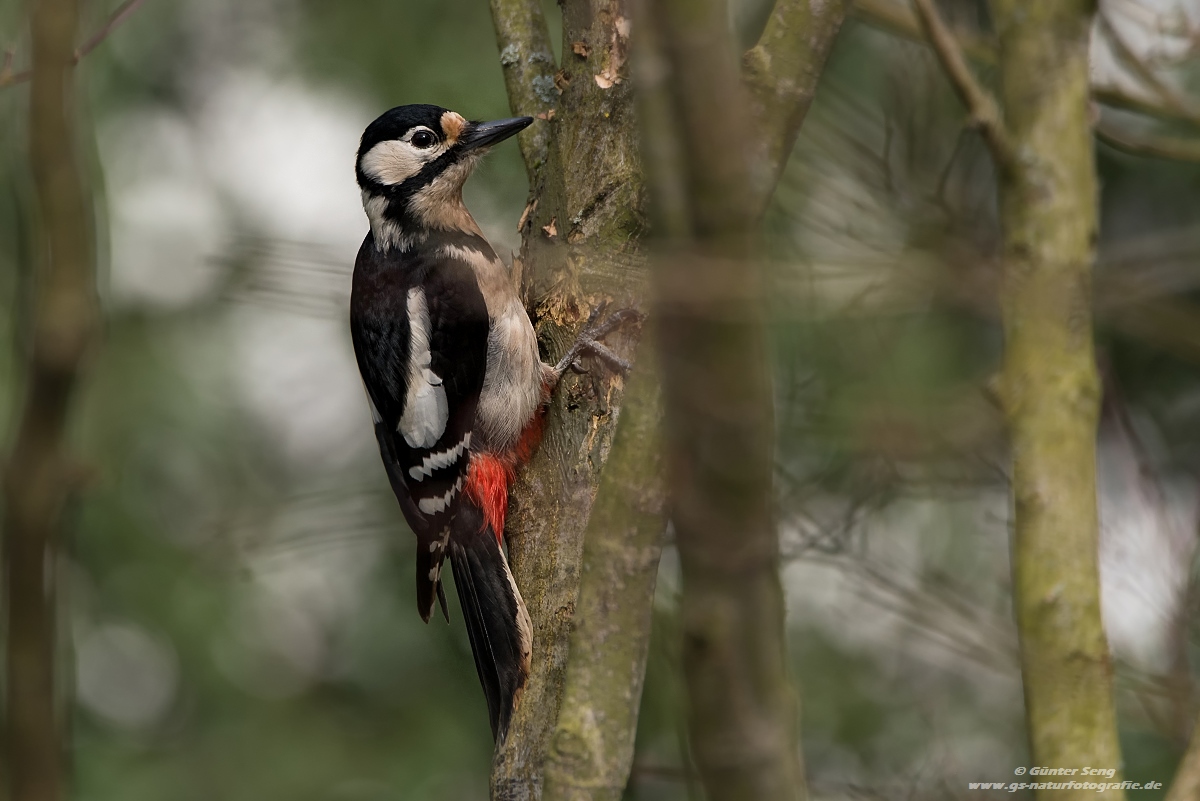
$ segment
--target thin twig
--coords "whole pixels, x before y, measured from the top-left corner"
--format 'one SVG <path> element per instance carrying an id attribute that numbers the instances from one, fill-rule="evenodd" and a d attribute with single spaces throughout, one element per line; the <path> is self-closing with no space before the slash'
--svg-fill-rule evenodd
<path id="1" fill-rule="evenodd" d="M 1094 132 L 1099 139 L 1113 148 L 1132 155 L 1187 162 L 1200 162 L 1200 138 L 1187 139 L 1150 133 L 1141 133 L 1135 134 L 1121 128 L 1102 116 L 1094 126 Z"/>
<path id="2" fill-rule="evenodd" d="M 1101 29 L 1104 33 L 1107 40 L 1112 44 L 1115 55 L 1146 86 L 1150 88 L 1172 115 L 1196 125 L 1200 125 L 1200 109 L 1188 99 L 1180 95 L 1177 91 L 1158 76 L 1132 48 L 1117 28 L 1109 19 L 1107 14 L 1101 13 L 1098 17 Z"/>
<path id="3" fill-rule="evenodd" d="M 896 0 L 855 0 L 853 11 L 856 18 L 869 25 L 909 40 L 926 41 L 917 17 L 909 6 Z M 1178 110 L 1156 99 L 1131 92 L 1109 83 L 1092 83 L 1092 100 L 1109 107 L 1126 110 L 1169 121 L 1196 122 L 1191 111 L 1181 116 Z M 967 57 L 977 65 L 990 66 L 996 64 L 996 49 L 994 41 L 965 31 L 954 31 L 954 37 Z"/>
<path id="4" fill-rule="evenodd" d="M 145 0 L 126 0 L 113 11 L 102 26 L 93 33 L 75 53 L 75 63 L 94 50 L 114 31 L 126 21 L 142 4 Z"/>
<path id="5" fill-rule="evenodd" d="M 946 25 L 932 0 L 912 0 L 914 8 L 928 39 L 961 101 L 968 108 L 973 126 L 978 128 L 992 153 L 999 169 L 1004 172 L 1011 171 L 1016 165 L 1016 159 L 997 101 L 977 80 L 970 68 L 959 44 L 953 33 Z"/>
<path id="6" fill-rule="evenodd" d="M 102 43 L 135 12 L 145 0 L 125 0 L 106 20 L 74 53 L 72 64 L 78 64 L 82 58 L 92 52 Z M 0 89 L 29 81 L 32 76 L 32 70 L 12 71 L 13 52 L 5 51 L 3 64 L 0 68 Z"/>

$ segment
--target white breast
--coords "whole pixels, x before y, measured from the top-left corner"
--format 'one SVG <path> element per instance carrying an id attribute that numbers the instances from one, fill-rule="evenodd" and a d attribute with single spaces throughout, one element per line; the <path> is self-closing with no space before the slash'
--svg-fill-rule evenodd
<path id="1" fill-rule="evenodd" d="M 500 261 L 470 248 L 447 246 L 444 254 L 467 262 L 474 271 L 488 310 L 490 325 L 485 378 L 476 418 L 476 428 L 490 448 L 504 450 L 515 445 L 522 431 L 537 411 L 541 403 L 543 373 L 534 330 L 506 269 Z"/>
<path id="2" fill-rule="evenodd" d="M 513 302 L 492 320 L 488 346 L 487 370 L 477 416 L 478 427 L 493 447 L 501 450 L 514 446 L 523 430 L 536 413 L 541 403 L 542 371 L 535 334 L 527 313 L 513 291 Z"/>

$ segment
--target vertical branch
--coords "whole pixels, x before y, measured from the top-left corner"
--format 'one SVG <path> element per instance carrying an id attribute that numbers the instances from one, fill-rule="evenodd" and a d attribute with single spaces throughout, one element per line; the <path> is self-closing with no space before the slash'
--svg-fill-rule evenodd
<path id="1" fill-rule="evenodd" d="M 1006 267 L 1003 307 L 1006 350 L 1000 390 L 1010 431 L 1013 460 L 1014 523 L 1014 602 L 1020 638 L 1027 722 L 1033 760 L 1039 765 L 1120 765 L 1109 653 L 1100 617 L 1095 459 L 1100 390 L 1093 345 L 1091 277 L 1097 228 L 1097 191 L 1088 104 L 1088 46 L 1094 1 L 1058 0 L 1052 3 L 994 0 L 992 10 L 1000 40 L 1002 99 L 1014 161 L 1001 178 L 1000 195 Z M 1092 794 L 1066 790 L 1072 797 Z"/>
<path id="2" fill-rule="evenodd" d="M 72 486 L 62 443 L 74 384 L 97 317 L 86 193 L 75 152 L 76 144 L 71 115 L 73 105 L 72 78 L 79 0 L 37 0 L 32 11 L 33 60 L 29 140 L 31 165 L 39 209 L 32 346 L 23 406 L 5 475 L 4 549 L 7 628 L 7 753 L 11 801 L 58 801 L 63 797 L 61 768 L 64 746 L 55 701 L 56 534 L 64 501 Z"/>
<path id="3" fill-rule="evenodd" d="M 743 56 L 743 72 L 750 96 L 751 108 L 759 122 L 764 150 L 761 160 L 768 179 L 761 189 L 764 204 L 787 161 L 816 92 L 818 81 L 845 16 L 848 4 L 845 0 L 818 2 L 811 0 L 778 0 L 757 45 Z"/>
<path id="4" fill-rule="evenodd" d="M 491 0 L 490 5 L 510 107 L 514 115 L 546 117 L 558 101 L 558 92 L 554 82 L 555 64 L 547 25 L 539 0 Z M 518 138 L 531 189 L 535 186 L 538 171 L 545 162 L 549 131 L 547 125 L 534 125 L 520 133 Z"/>
<path id="5" fill-rule="evenodd" d="M 643 225 L 643 193 L 631 92 L 624 67 L 630 33 L 625 0 L 563 0 L 564 62 L 556 84 L 562 93 L 553 119 L 540 125 L 549 129 L 545 162 L 540 170 L 523 232 L 521 259 L 524 295 L 533 313 L 543 352 L 553 361 L 570 344 L 590 310 L 606 300 L 616 307 L 635 307 L 644 295 L 648 272 L 638 242 Z M 543 445 L 517 480 L 506 532 L 514 575 L 527 604 L 534 630 L 531 674 L 506 738 L 493 757 L 492 790 L 493 799 L 541 799 L 544 758 L 557 720 L 565 675 L 572 618 L 577 600 L 584 535 L 604 464 L 609 455 L 622 398 L 623 380 L 598 364 L 588 375 L 564 377 L 551 404 Z M 628 355 L 633 343 L 609 340 Z"/>
<path id="6" fill-rule="evenodd" d="M 779 549 L 772 512 L 773 413 L 764 316 L 764 274 L 750 247 L 756 209 L 753 173 L 756 140 L 722 3 L 718 0 L 647 0 L 640 40 L 654 49 L 653 62 L 643 72 L 649 169 L 664 246 L 655 266 L 656 311 L 663 366 L 669 489 L 683 574 L 682 621 L 691 746 L 709 798 L 715 801 L 794 801 L 805 796 L 798 752 L 797 703 L 787 677 Z"/>
<path id="7" fill-rule="evenodd" d="M 650 337 L 643 337 L 636 368 L 625 396 L 620 423 L 587 529 L 584 547 L 580 593 L 570 644 L 570 656 L 561 709 L 546 763 L 544 796 L 547 801 L 621 801 L 634 757 L 634 741 L 649 647 L 654 591 L 665 525 L 665 489 L 662 478 L 659 432 L 661 414 L 658 382 Z"/>

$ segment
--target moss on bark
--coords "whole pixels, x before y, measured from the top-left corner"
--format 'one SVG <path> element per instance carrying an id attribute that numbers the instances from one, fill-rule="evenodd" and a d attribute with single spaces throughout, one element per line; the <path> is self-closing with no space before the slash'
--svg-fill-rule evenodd
<path id="1" fill-rule="evenodd" d="M 1010 430 L 1013 459 L 1014 541 L 1014 603 L 1021 644 L 1027 722 L 1033 761 L 1040 765 L 1120 768 L 1110 658 L 1100 616 L 1095 465 L 1100 392 L 1093 347 L 1091 279 L 1097 228 L 1097 193 L 1088 99 L 1088 44 L 1094 1 L 1058 0 L 1052 3 L 995 0 L 991 6 L 999 36 L 1002 103 L 1015 161 L 1002 177 L 1000 194 L 1006 269 L 1003 306 L 1006 352 L 1000 390 Z M 1039 791 L 1046 798 L 1094 797 L 1094 791 Z"/>

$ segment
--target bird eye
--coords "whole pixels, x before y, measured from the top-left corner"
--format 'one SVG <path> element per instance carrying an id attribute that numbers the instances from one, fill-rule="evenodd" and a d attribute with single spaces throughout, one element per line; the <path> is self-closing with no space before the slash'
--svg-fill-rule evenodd
<path id="1" fill-rule="evenodd" d="M 425 130 L 419 130 L 412 135 L 410 142 L 417 148 L 425 149 L 434 145 L 435 141 L 433 134 Z"/>

